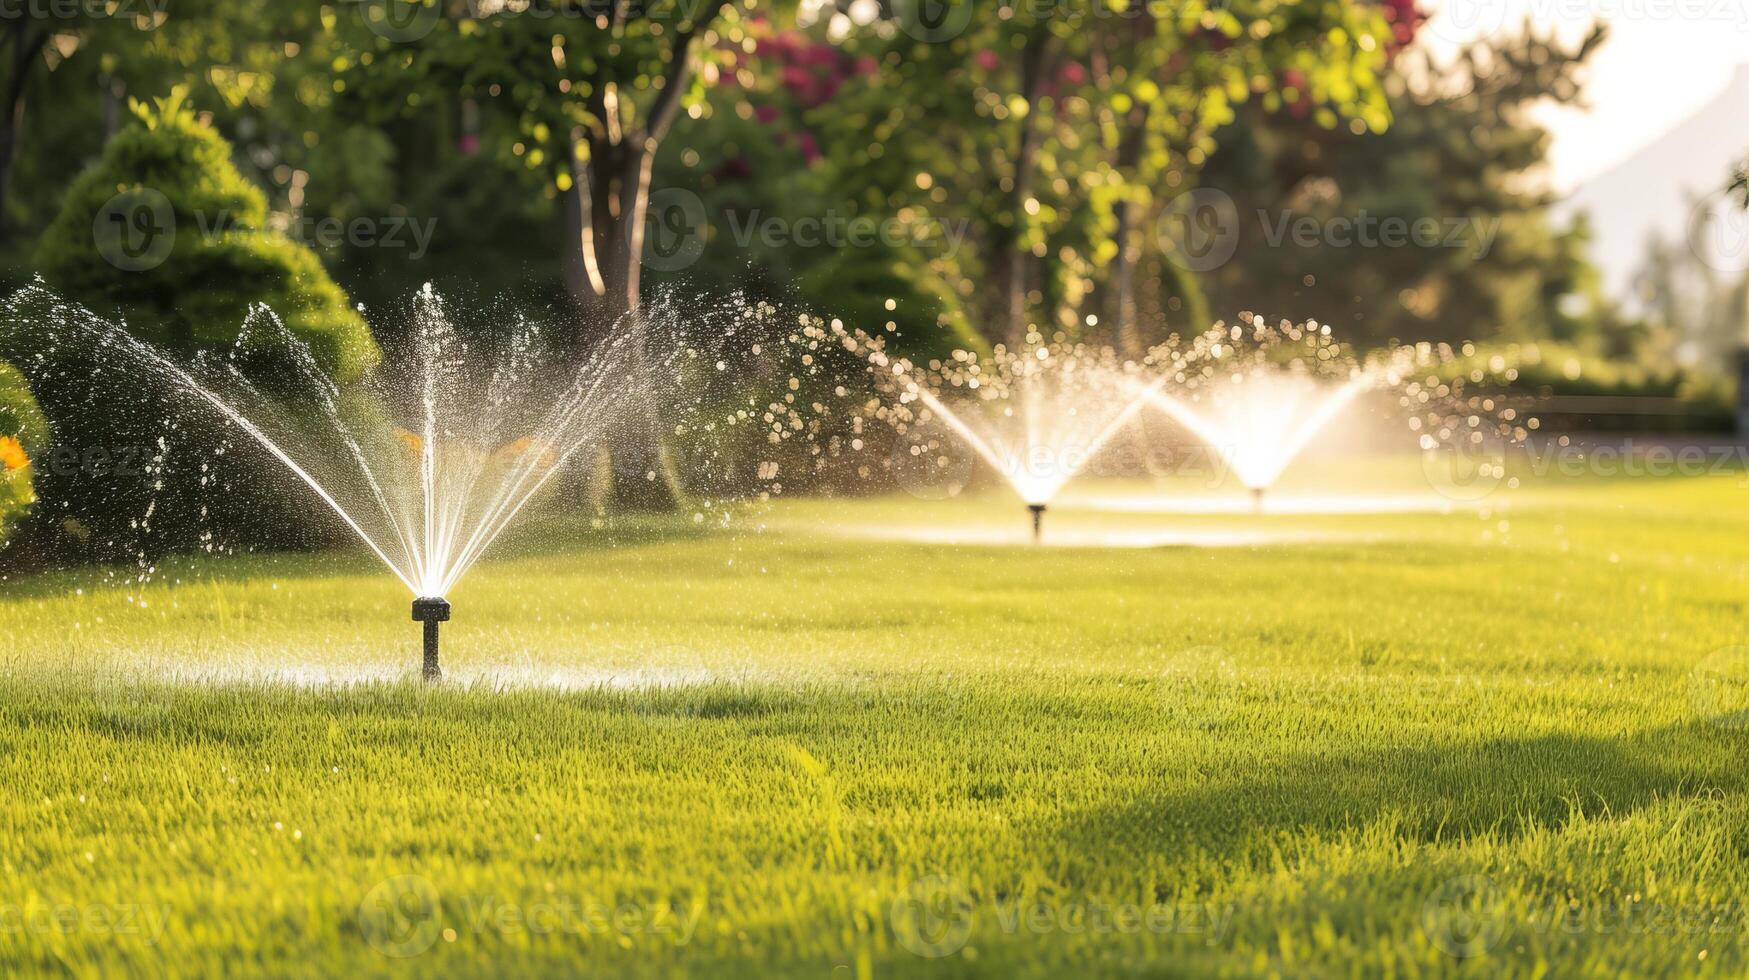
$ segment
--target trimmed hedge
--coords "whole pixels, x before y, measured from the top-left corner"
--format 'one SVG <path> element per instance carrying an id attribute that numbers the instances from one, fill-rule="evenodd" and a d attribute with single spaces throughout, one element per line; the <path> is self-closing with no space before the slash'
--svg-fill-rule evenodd
<path id="1" fill-rule="evenodd" d="M 73 183 L 55 220 L 44 233 L 33 260 L 37 271 L 53 289 L 97 312 L 124 316 L 132 333 L 159 346 L 184 353 L 230 344 L 253 303 L 265 303 L 312 349 L 324 369 L 341 382 L 354 381 L 380 358 L 368 327 L 310 249 L 267 229 L 266 197 L 235 168 L 228 143 L 173 96 L 152 109 L 135 104 L 138 120 L 111 138 L 98 162 Z"/>

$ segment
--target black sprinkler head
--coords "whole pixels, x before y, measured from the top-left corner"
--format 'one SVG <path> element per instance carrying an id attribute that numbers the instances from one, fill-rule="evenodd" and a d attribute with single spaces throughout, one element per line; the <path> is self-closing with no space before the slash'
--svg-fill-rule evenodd
<path id="1" fill-rule="evenodd" d="M 1036 503 L 1027 505 L 1032 517 L 1033 536 L 1036 543 L 1042 537 L 1042 519 L 1046 509 L 1046 505 Z"/>
<path id="2" fill-rule="evenodd" d="M 441 598 L 419 598 L 414 600 L 412 607 L 412 620 L 422 622 L 445 622 L 450 619 L 451 608 L 448 602 Z"/>
<path id="3" fill-rule="evenodd" d="M 416 598 L 412 605 L 412 620 L 424 623 L 423 666 L 423 677 L 426 682 L 437 682 L 442 676 L 439 661 L 439 624 L 450 619 L 451 607 L 445 599 L 433 597 Z"/>

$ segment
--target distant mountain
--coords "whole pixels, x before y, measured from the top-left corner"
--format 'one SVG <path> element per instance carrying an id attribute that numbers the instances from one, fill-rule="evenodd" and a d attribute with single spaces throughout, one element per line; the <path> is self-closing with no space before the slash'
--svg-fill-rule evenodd
<path id="1" fill-rule="evenodd" d="M 1632 296 L 1633 279 L 1643 266 L 1649 238 L 1656 233 L 1671 242 L 1685 242 L 1697 200 L 1716 201 L 1736 165 L 1749 156 L 1749 63 L 1739 68 L 1731 84 L 1714 100 L 1619 165 L 1585 183 L 1556 208 L 1556 218 L 1564 223 L 1581 211 L 1590 214 L 1594 237 L 1590 256 L 1600 268 L 1609 295 L 1626 300 Z M 1741 268 L 1745 262 L 1740 255 L 1732 268 Z"/>

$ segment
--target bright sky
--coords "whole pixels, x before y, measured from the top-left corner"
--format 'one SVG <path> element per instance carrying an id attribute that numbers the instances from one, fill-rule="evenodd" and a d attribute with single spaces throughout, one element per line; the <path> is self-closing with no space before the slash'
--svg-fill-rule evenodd
<path id="1" fill-rule="evenodd" d="M 1565 36 L 1578 37 L 1599 18 L 1613 26 L 1610 38 L 1593 59 L 1587 93 L 1592 108 L 1587 112 L 1552 112 L 1545 118 L 1554 136 L 1551 178 L 1557 190 L 1564 191 L 1631 155 L 1718 95 L 1732 80 L 1740 64 L 1749 64 L 1749 4 L 1742 0 L 1423 0 L 1423 7 L 1437 13 L 1423 31 L 1424 41 L 1441 54 L 1472 38 L 1520 33 L 1527 17 L 1540 28 L 1556 27 Z"/>

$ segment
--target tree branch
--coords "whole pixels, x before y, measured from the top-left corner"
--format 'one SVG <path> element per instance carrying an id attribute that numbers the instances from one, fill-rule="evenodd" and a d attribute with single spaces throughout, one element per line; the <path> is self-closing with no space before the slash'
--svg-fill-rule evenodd
<path id="1" fill-rule="evenodd" d="M 664 85 L 652 107 L 644 135 L 646 139 L 659 141 L 664 137 L 677 117 L 685 89 L 690 82 L 692 68 L 691 45 L 698 34 L 716 20 L 729 5 L 729 0 L 710 0 L 706 8 L 677 33 L 671 51 L 671 59 L 664 76 Z"/>

